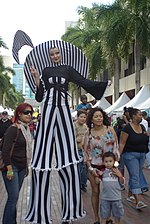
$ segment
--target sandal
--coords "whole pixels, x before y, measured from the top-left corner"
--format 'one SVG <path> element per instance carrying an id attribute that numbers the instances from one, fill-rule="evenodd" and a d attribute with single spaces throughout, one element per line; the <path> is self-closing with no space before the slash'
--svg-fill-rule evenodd
<path id="1" fill-rule="evenodd" d="M 135 203 L 135 197 L 133 196 L 129 196 L 126 200 L 129 202 Z"/>
<path id="2" fill-rule="evenodd" d="M 141 209 L 147 207 L 147 206 L 144 202 L 140 201 L 139 201 L 136 206 L 136 209 Z"/>

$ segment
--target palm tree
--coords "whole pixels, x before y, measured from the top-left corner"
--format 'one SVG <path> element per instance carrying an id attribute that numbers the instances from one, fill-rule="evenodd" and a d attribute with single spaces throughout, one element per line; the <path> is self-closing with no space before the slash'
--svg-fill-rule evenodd
<path id="1" fill-rule="evenodd" d="M 105 19 L 106 25 L 106 30 L 108 31 L 109 37 L 110 42 L 108 42 L 112 48 L 114 53 L 117 49 L 117 54 L 125 58 L 129 55 L 129 50 L 132 44 L 134 44 L 134 49 L 135 71 L 135 76 L 136 94 L 140 88 L 140 63 L 141 55 L 150 56 L 150 25 L 149 21 L 150 13 L 150 0 L 144 0 L 140 1 L 136 0 L 117 0 L 113 5 L 102 8 L 97 6 L 98 13 L 98 17 L 100 20 Z"/>
<path id="2" fill-rule="evenodd" d="M 0 49 L 2 47 L 6 49 L 8 49 L 7 45 L 6 44 L 3 40 L 1 36 L 0 37 Z"/>
<path id="3" fill-rule="evenodd" d="M 0 56 L 0 87 L 1 85 L 0 91 L 1 95 L 0 93 L 0 101 L 3 105 L 4 107 L 5 105 L 5 97 L 7 92 L 10 88 L 10 76 L 9 78 L 8 73 L 10 73 L 14 75 L 15 73 L 13 69 L 9 67 L 5 67 L 4 65 L 2 56 Z"/>
<path id="4" fill-rule="evenodd" d="M 80 18 L 76 26 L 77 27 L 69 28 L 66 32 L 62 37 L 62 39 L 71 43 L 75 45 L 83 51 L 86 55 L 89 61 L 89 78 L 93 79 L 97 79 L 98 75 L 100 77 L 101 72 L 105 69 L 106 65 L 106 60 L 104 56 L 103 51 L 101 39 L 102 34 L 100 25 L 98 23 L 95 18 L 95 9 L 89 9 L 86 7 L 82 7 L 82 6 L 78 8 L 78 13 L 80 16 Z M 79 97 L 81 94 L 81 90 L 77 88 L 76 93 L 76 102 L 78 102 Z"/>
<path id="5" fill-rule="evenodd" d="M 8 67 L 5 66 L 3 60 L 2 56 L 0 55 L 0 89 L 0 103 L 5 107 L 6 105 L 12 108 L 15 108 L 19 102 L 24 101 L 23 96 L 21 96 L 21 94 L 16 91 L 15 86 L 10 83 L 10 76 L 7 74 L 10 73 L 13 75 L 15 74 L 14 70 L 12 68 Z M 3 41 L 1 37 L 0 38 L 0 47 L 5 47 L 3 48 L 8 49 L 6 45 Z"/>
<path id="6" fill-rule="evenodd" d="M 16 92 L 15 86 L 11 84 L 11 87 L 7 93 L 6 98 L 6 105 L 11 108 L 14 109 L 22 102 L 24 102 L 25 99 L 23 98 L 23 94 L 17 91 Z"/>
<path id="7" fill-rule="evenodd" d="M 7 45 L 6 45 L 1 36 L 0 37 L 0 48 L 3 48 L 8 49 Z M 0 56 L 0 69 L 3 70 L 4 66 L 3 60 L 1 54 Z M 0 72 L 1 72 L 1 71 L 0 70 Z"/>
<path id="8" fill-rule="evenodd" d="M 81 17 L 78 23 L 77 27 L 69 29 L 68 30 L 63 37 L 68 41 L 83 49 L 87 56 L 89 60 L 90 64 L 90 75 L 93 79 L 100 73 L 102 69 L 105 69 L 106 65 L 111 70 L 114 75 L 115 89 L 114 87 L 115 95 L 116 100 L 119 96 L 119 80 L 120 74 L 121 58 L 128 60 L 130 53 L 129 54 L 132 44 L 134 47 L 135 75 L 136 94 L 140 88 L 140 60 L 142 55 L 149 57 L 150 55 L 150 25 L 149 21 L 150 7 L 150 0 L 144 0 L 140 1 L 136 0 L 117 0 L 111 5 L 103 5 L 93 4 L 91 9 L 84 7 L 79 7 L 78 12 Z"/>
<path id="9" fill-rule="evenodd" d="M 78 8 L 78 13 L 80 16 L 80 18 L 78 22 L 76 27 L 70 28 L 68 28 L 66 32 L 62 37 L 62 39 L 71 43 L 83 50 L 87 57 L 89 61 L 89 77 L 92 79 L 96 79 L 97 76 L 105 66 L 106 62 L 103 56 L 101 43 L 100 39 L 101 35 L 101 32 L 100 27 L 95 19 L 95 9 L 89 9 L 86 7 L 82 7 L 82 6 Z"/>
<path id="10" fill-rule="evenodd" d="M 119 12 L 116 16 L 115 12 L 119 9 L 119 5 L 116 1 L 114 4 L 110 5 L 101 5 L 95 4 L 93 7 L 95 8 L 96 14 L 96 20 L 98 20 L 101 25 L 101 33 L 102 31 L 101 40 L 103 48 L 103 54 L 104 54 L 107 61 L 107 69 L 108 67 L 110 73 L 114 76 L 114 101 L 116 101 L 119 97 L 119 80 L 121 69 L 121 57 L 127 57 L 129 54 L 129 46 L 130 48 L 129 40 L 125 41 L 125 50 L 123 54 L 122 51 L 122 43 L 121 43 L 124 38 L 125 37 L 123 32 L 120 31 L 122 31 L 121 26 L 123 24 L 118 23 L 119 17 L 120 17 Z"/>

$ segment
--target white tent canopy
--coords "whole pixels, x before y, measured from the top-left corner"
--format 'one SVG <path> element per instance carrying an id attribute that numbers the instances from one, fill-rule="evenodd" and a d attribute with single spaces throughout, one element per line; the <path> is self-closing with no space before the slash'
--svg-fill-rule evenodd
<path id="1" fill-rule="evenodd" d="M 93 107 L 93 108 L 98 107 L 100 107 L 104 110 L 110 106 L 112 105 L 103 97 L 101 100 L 97 101 L 97 102 Z M 75 119 L 77 115 L 77 111 L 75 111 L 71 113 L 72 118 L 74 118 Z M 93 98 L 89 98 L 91 97 L 90 93 L 89 95 L 87 94 L 86 93 L 87 97 L 90 97 L 87 99 L 91 99 L 88 101 L 95 99 Z"/>
<path id="2" fill-rule="evenodd" d="M 117 100 L 117 101 L 105 110 L 106 113 L 113 113 L 114 110 L 117 109 L 125 104 L 130 101 L 130 99 L 125 92 L 123 93 L 122 94 Z"/>
<path id="3" fill-rule="evenodd" d="M 137 108 L 141 110 L 145 110 L 150 108 L 150 97 L 145 101 L 136 106 Z"/>
<path id="4" fill-rule="evenodd" d="M 90 94 L 89 93 L 85 94 L 87 97 L 87 101 L 89 102 L 94 100 L 95 98 Z"/>
<path id="5" fill-rule="evenodd" d="M 119 112 L 123 111 L 123 108 L 126 107 L 136 107 L 143 102 L 147 100 L 150 96 L 150 91 L 149 89 L 145 84 L 141 89 L 135 96 L 135 97 L 126 104 L 115 110 L 115 112 Z"/>
<path id="6" fill-rule="evenodd" d="M 4 107 L 0 105 L 0 113 L 4 112 L 2 111 L 7 111 L 8 115 L 13 116 L 14 114 L 14 109 L 13 111 L 10 107 L 9 109 L 5 107 L 4 109 Z"/>
<path id="7" fill-rule="evenodd" d="M 72 118 L 75 119 L 77 115 L 77 111 L 75 111 L 71 113 Z"/>
<path id="8" fill-rule="evenodd" d="M 0 104 L 0 113 L 4 111 L 3 105 L 2 107 Z"/>
<path id="9" fill-rule="evenodd" d="M 100 107 L 104 110 L 112 105 L 104 98 L 106 97 L 102 97 L 102 99 L 98 101 L 97 102 L 93 107 L 93 108 L 98 107 Z"/>

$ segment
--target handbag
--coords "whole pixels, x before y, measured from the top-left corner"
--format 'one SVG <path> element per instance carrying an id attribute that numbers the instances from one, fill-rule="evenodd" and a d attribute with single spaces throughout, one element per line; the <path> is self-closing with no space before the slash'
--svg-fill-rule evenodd
<path id="1" fill-rule="evenodd" d="M 3 160 L 2 152 L 3 144 L 5 136 L 5 134 L 1 140 L 0 138 L 0 171 L 2 171 L 6 170 L 6 167 Z M 10 152 L 10 158 L 12 155 L 13 151 L 16 141 L 18 137 L 19 131 L 17 124 L 15 125 L 17 128 L 17 132 L 15 140 L 13 142 Z"/>

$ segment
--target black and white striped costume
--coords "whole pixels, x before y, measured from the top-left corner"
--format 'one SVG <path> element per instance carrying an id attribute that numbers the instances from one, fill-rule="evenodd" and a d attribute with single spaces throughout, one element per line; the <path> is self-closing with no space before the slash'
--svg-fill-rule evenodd
<path id="1" fill-rule="evenodd" d="M 32 193 L 30 199 L 30 204 L 28 213 L 26 217 L 27 221 L 32 221 L 43 224 L 47 224 L 51 223 L 50 206 L 50 173 L 52 168 L 52 155 L 55 148 L 56 164 L 56 169 L 58 169 L 60 180 L 62 202 L 62 220 L 73 220 L 84 216 L 83 206 L 82 204 L 80 188 L 80 183 L 77 164 L 79 160 L 78 152 L 76 144 L 72 120 L 68 103 L 68 96 L 67 91 L 69 82 L 73 82 L 81 86 L 96 97 L 101 97 L 106 87 L 107 83 L 101 83 L 88 80 L 84 78 L 71 67 L 64 65 L 59 65 L 56 67 L 44 68 L 42 75 L 42 80 L 39 89 L 37 89 L 36 98 L 39 102 L 43 99 L 41 115 L 41 119 L 35 139 L 35 146 L 32 164 L 33 175 L 32 178 Z"/>
<path id="2" fill-rule="evenodd" d="M 52 169 L 57 169 L 59 174 L 60 182 L 62 205 L 62 220 L 73 220 L 84 217 L 85 213 L 83 207 L 81 195 L 79 173 L 78 166 L 79 158 L 71 115 L 68 103 L 68 95 L 67 91 L 69 82 L 72 82 L 83 88 L 97 99 L 101 98 L 107 86 L 107 82 L 100 82 L 88 80 L 86 79 L 87 75 L 87 67 L 85 55 L 82 55 L 81 51 L 71 44 L 61 41 L 49 41 L 34 48 L 28 56 L 27 56 L 25 64 L 25 75 L 32 90 L 36 92 L 36 100 L 42 102 L 41 117 L 40 123 L 39 123 L 35 139 L 34 152 L 31 167 L 32 179 L 30 199 L 29 208 L 26 216 L 26 220 L 34 223 L 43 224 L 48 224 L 52 223 L 52 219 L 50 210 L 51 204 L 51 192 L 50 175 Z M 51 47 L 55 47 L 61 48 L 62 60 L 62 64 L 54 64 L 50 62 L 48 52 Z M 30 73 L 30 67 L 31 63 L 39 72 L 42 72 L 41 80 L 39 88 L 35 91 L 35 83 L 33 78 Z M 53 153 L 55 153 L 56 163 L 56 167 L 52 166 Z M 68 54 L 64 54 L 62 47 L 62 45 Z M 69 56 L 67 48 L 71 52 L 71 56 Z M 74 51 L 76 55 L 72 55 Z M 83 69 L 82 63 L 85 65 Z"/>

